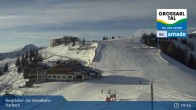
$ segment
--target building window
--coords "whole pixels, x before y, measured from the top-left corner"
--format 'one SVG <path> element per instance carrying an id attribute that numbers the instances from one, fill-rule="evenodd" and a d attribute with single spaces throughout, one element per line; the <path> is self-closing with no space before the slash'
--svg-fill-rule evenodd
<path id="1" fill-rule="evenodd" d="M 53 78 L 56 78 L 56 76 L 53 76 Z"/>
<path id="2" fill-rule="evenodd" d="M 73 76 L 69 76 L 70 80 L 72 77 Z"/>
<path id="3" fill-rule="evenodd" d="M 82 79 L 82 75 L 78 76 L 75 77 L 78 79 Z"/>
<path id="4" fill-rule="evenodd" d="M 65 79 L 66 77 L 67 76 L 63 76 L 61 77 Z"/>
<path id="5" fill-rule="evenodd" d="M 60 76 L 57 76 L 57 78 L 60 78 Z"/>
<path id="6" fill-rule="evenodd" d="M 50 74 L 48 77 L 49 78 L 51 78 Z"/>

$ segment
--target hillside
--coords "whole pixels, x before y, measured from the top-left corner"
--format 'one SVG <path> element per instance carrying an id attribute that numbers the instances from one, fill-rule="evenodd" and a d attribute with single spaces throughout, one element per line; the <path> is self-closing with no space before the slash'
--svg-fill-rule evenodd
<path id="1" fill-rule="evenodd" d="M 14 62 L 15 64 L 16 58 L 20 57 L 24 54 L 25 55 L 27 51 L 28 53 L 31 49 L 34 50 L 41 49 L 36 46 L 32 44 L 28 44 L 30 45 L 27 45 L 22 48 L 20 48 L 14 51 L 4 53 L 0 53 L 0 69 L 2 70 L 7 62 L 9 65 L 12 65 Z"/>
<path id="2" fill-rule="evenodd" d="M 129 89 L 118 90 L 119 92 L 126 91 L 130 94 L 128 97 L 133 97 L 130 99 L 137 100 L 143 100 L 147 99 L 150 100 L 150 90 L 149 81 L 154 81 L 154 88 L 155 100 L 195 100 L 196 96 L 195 95 L 196 89 L 193 87 L 196 83 L 195 79 L 196 77 L 196 71 L 188 68 L 181 64 L 164 54 L 159 51 L 158 49 L 149 47 L 139 43 L 139 38 L 135 37 L 135 38 L 126 39 L 117 41 L 107 41 L 101 44 L 101 48 L 99 52 L 99 56 L 95 62 L 93 67 L 106 71 L 106 75 L 110 78 L 116 78 L 114 82 L 119 82 L 119 84 L 126 83 L 130 84 Z M 144 87 L 141 87 L 141 90 L 137 89 L 142 85 L 137 86 L 140 79 L 143 83 Z M 129 83 L 131 79 L 133 82 Z M 108 81 L 109 85 L 111 83 Z M 170 64 L 169 66 L 168 61 Z M 136 84 L 134 82 L 135 80 Z"/>
<path id="3" fill-rule="evenodd" d="M 83 65 L 84 65 L 88 66 L 92 61 L 95 55 L 95 51 L 97 47 L 98 44 L 96 43 L 88 43 L 90 44 L 86 44 L 86 45 L 82 47 L 78 46 L 80 45 L 72 46 L 72 44 L 66 45 L 61 45 L 53 47 L 49 47 L 45 49 L 42 49 L 40 52 L 42 55 L 44 59 L 44 62 L 50 62 L 59 60 L 76 59 L 81 61 Z"/>
<path id="4" fill-rule="evenodd" d="M 196 35 L 192 34 L 187 35 L 187 37 L 185 38 L 158 38 L 157 39 L 156 34 L 152 33 L 148 34 L 149 33 L 144 33 L 142 36 L 141 42 L 144 43 L 149 46 L 158 48 L 164 53 L 171 57 L 177 61 L 183 64 L 192 69 L 196 69 Z"/>
<path id="5" fill-rule="evenodd" d="M 54 47 L 49 47 L 45 49 L 40 50 L 39 52 L 39 54 L 40 52 L 44 59 L 44 63 L 48 63 L 49 64 L 53 61 L 63 60 L 72 59 L 76 59 L 81 61 L 82 63 L 83 64 L 89 66 L 89 63 L 91 63 L 95 55 L 95 51 L 98 44 L 96 43 L 89 43 L 84 46 L 80 48 L 79 49 L 79 45 L 74 46 L 68 45 L 61 45 Z M 30 90 L 32 93 L 31 88 L 30 88 L 23 90 L 20 87 L 24 86 L 26 80 L 23 77 L 23 72 L 21 73 L 17 73 L 17 69 L 15 65 L 16 58 L 8 58 L 1 61 L 0 62 L 0 66 L 4 66 L 6 64 L 4 63 L 9 63 L 9 71 L 5 73 L 3 74 L 5 75 L 0 76 L 0 95 L 5 94 L 6 89 L 7 90 L 11 93 L 19 95 L 26 94 L 32 94 L 28 92 Z M 49 89 L 55 90 L 58 85 L 56 87 L 52 87 Z M 34 89 L 37 87 L 35 86 L 36 87 L 32 89 Z M 47 91 L 50 92 L 50 91 L 51 90 Z M 38 93 L 37 94 L 38 96 Z"/>
<path id="6" fill-rule="evenodd" d="M 10 87 L 11 93 L 27 95 L 61 95 L 65 97 L 68 101 L 104 101 L 109 92 L 117 94 L 117 100 L 126 101 L 150 100 L 150 81 L 154 81 L 154 100 L 164 100 L 162 101 L 171 100 L 196 100 L 196 91 L 195 87 L 196 83 L 196 71 L 188 68 L 185 66 L 162 53 L 158 49 L 151 47 L 149 47 L 139 42 L 140 37 L 132 37 L 130 38 L 124 38 L 107 41 L 99 42 L 96 52 L 95 49 L 89 50 L 74 50 L 73 47 L 70 51 L 68 46 L 61 45 L 56 47 L 50 47 L 44 50 L 40 51 L 45 58 L 45 62 L 66 58 L 78 58 L 83 61 L 88 62 L 89 57 L 91 58 L 90 60 L 94 59 L 90 66 L 98 69 L 104 71 L 103 75 L 103 79 L 97 80 L 88 80 L 81 82 L 51 82 L 40 84 L 36 84 L 31 88 L 24 88 L 18 87 L 24 84 L 24 80 L 19 73 L 14 72 L 14 66 L 8 74 L 4 75 L 0 78 L 1 88 Z M 5 92 L 2 88 L 1 95 Z M 95 52 L 97 56 L 94 58 Z M 104 90 L 102 95 L 101 90 Z M 97 45 L 96 43 L 91 45 Z M 8 86 L 2 86 L 4 85 L 10 85 Z"/>

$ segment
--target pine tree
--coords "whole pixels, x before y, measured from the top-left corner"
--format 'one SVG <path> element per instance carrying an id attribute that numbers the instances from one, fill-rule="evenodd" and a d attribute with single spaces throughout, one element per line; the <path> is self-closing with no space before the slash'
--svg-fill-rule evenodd
<path id="1" fill-rule="evenodd" d="M 193 57 L 192 52 L 189 57 L 188 65 L 190 68 L 194 68 L 194 64 L 195 60 L 194 55 Z"/>
<path id="2" fill-rule="evenodd" d="M 188 42 L 188 47 L 190 47 L 191 51 L 194 51 L 195 49 L 194 45 L 191 41 L 189 44 Z"/>
<path id="3" fill-rule="evenodd" d="M 83 47 L 85 44 L 85 39 L 83 38 L 82 43 Z"/>
<path id="4" fill-rule="evenodd" d="M 25 57 L 26 60 L 28 60 L 29 56 L 29 52 L 27 50 Z"/>
<path id="5" fill-rule="evenodd" d="M 172 43 L 168 46 L 167 51 L 167 52 L 170 56 L 174 57 L 175 55 L 173 54 L 177 53 L 173 50 L 175 50 L 175 46 L 174 43 Z"/>
<path id="6" fill-rule="evenodd" d="M 103 36 L 103 40 L 106 40 L 106 38 L 107 37 Z"/>
<path id="7" fill-rule="evenodd" d="M 34 57 L 35 55 L 35 50 L 33 48 L 31 55 L 31 57 Z"/>
<path id="8" fill-rule="evenodd" d="M 25 66 L 25 62 L 24 53 L 22 56 L 21 62 L 21 66 L 24 67 Z"/>
<path id="9" fill-rule="evenodd" d="M 20 58 L 18 57 L 16 61 L 16 65 L 15 63 L 16 67 L 19 66 L 20 66 Z"/>
<path id="10" fill-rule="evenodd" d="M 21 66 L 18 66 L 17 68 L 17 72 L 20 73 L 22 69 Z"/>
<path id="11" fill-rule="evenodd" d="M 32 62 L 32 57 L 29 57 L 29 62 Z"/>
<path id="12" fill-rule="evenodd" d="M 7 62 L 4 68 L 4 72 L 7 72 L 8 70 L 8 64 Z"/>
<path id="13" fill-rule="evenodd" d="M 29 62 L 32 62 L 33 55 L 33 51 L 34 50 L 30 49 L 29 56 Z"/>
<path id="14" fill-rule="evenodd" d="M 43 58 L 40 54 L 37 58 L 38 63 L 39 62 L 43 62 Z"/>
<path id="15" fill-rule="evenodd" d="M 34 63 L 38 62 L 37 61 L 37 57 L 35 56 L 32 61 Z"/>
<path id="16" fill-rule="evenodd" d="M 36 56 L 39 56 L 39 52 L 40 51 L 36 50 Z"/>
<path id="17" fill-rule="evenodd" d="M 75 43 L 77 39 L 74 37 L 72 39 L 71 37 L 72 45 L 73 46 L 75 46 Z"/>
<path id="18" fill-rule="evenodd" d="M 1 69 L 0 70 L 0 76 L 4 74 L 3 73 Z"/>
<path id="19" fill-rule="evenodd" d="M 32 59 L 32 49 L 30 49 L 29 55 L 29 59 L 31 57 Z"/>
<path id="20" fill-rule="evenodd" d="M 29 65 L 29 61 L 27 60 L 25 60 L 25 66 L 28 66 Z"/>
<path id="21" fill-rule="evenodd" d="M 38 50 L 36 50 L 33 58 L 33 62 L 36 63 L 40 61 L 38 61 L 39 55 L 39 54 Z"/>
<path id="22" fill-rule="evenodd" d="M 195 59 L 194 64 L 194 68 L 196 71 L 196 56 Z"/>

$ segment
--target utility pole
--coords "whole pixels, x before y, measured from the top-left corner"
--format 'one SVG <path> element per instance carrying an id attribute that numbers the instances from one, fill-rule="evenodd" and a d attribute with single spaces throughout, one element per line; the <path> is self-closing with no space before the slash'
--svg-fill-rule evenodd
<path id="1" fill-rule="evenodd" d="M 151 81 L 151 104 L 152 110 L 154 110 L 154 106 L 153 101 L 154 100 L 153 95 L 153 81 Z"/>

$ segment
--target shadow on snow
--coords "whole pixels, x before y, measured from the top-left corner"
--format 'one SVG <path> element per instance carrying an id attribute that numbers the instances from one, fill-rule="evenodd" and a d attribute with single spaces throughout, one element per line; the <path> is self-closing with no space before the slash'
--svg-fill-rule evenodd
<path id="1" fill-rule="evenodd" d="M 102 79 L 92 80 L 88 80 L 87 82 L 91 83 L 106 84 L 121 85 L 149 85 L 150 83 L 150 81 L 140 77 L 130 77 L 115 75 L 110 75 L 106 76 L 102 76 L 104 77 Z"/>

